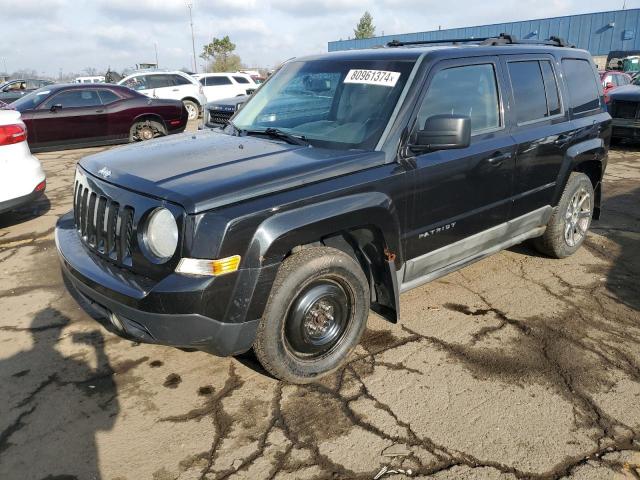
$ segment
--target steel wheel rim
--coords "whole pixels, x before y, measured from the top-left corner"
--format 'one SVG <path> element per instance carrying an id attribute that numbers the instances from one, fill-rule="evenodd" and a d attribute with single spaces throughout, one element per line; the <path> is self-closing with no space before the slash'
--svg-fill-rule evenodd
<path id="1" fill-rule="evenodd" d="M 190 104 L 186 104 L 185 107 L 188 113 L 188 119 L 191 120 L 196 119 L 198 114 L 197 108 L 194 105 Z"/>
<path id="2" fill-rule="evenodd" d="M 568 246 L 573 247 L 579 244 L 584 238 L 589 227 L 592 211 L 592 207 L 591 194 L 582 186 L 573 196 L 568 206 L 565 216 L 565 221 L 564 238 Z"/>
<path id="3" fill-rule="evenodd" d="M 351 297 L 344 286 L 340 283 L 331 279 L 321 279 L 313 282 L 302 290 L 290 307 L 285 321 L 284 334 L 286 345 L 293 355 L 302 359 L 315 359 L 325 355 L 334 349 L 343 339 L 353 312 Z"/>

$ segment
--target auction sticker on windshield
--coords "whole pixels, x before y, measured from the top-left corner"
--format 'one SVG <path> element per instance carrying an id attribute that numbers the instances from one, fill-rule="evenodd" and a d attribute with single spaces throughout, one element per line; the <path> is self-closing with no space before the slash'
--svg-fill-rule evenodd
<path id="1" fill-rule="evenodd" d="M 397 72 L 374 70 L 351 69 L 348 73 L 343 83 L 367 84 L 393 87 L 395 86 L 401 74 Z"/>

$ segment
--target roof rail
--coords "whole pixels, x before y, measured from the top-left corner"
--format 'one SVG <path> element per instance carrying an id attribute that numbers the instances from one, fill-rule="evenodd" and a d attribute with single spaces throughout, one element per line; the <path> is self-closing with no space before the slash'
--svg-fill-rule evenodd
<path id="1" fill-rule="evenodd" d="M 415 46 L 420 45 L 450 44 L 471 43 L 477 43 L 481 45 L 546 45 L 551 46 L 575 48 L 575 45 L 570 44 L 560 37 L 552 36 L 546 40 L 536 40 L 526 39 L 522 40 L 513 35 L 505 33 L 501 33 L 498 37 L 484 37 L 468 38 L 448 39 L 434 40 L 404 41 L 394 40 L 387 43 L 387 47 Z"/>

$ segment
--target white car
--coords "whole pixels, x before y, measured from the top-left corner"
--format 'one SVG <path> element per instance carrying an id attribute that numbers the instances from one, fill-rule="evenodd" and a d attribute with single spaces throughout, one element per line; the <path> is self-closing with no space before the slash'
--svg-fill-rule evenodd
<path id="1" fill-rule="evenodd" d="M 14 110 L 0 110 L 0 214 L 14 209 L 24 204 L 32 202 L 44 193 L 46 186 L 45 174 L 38 159 L 31 154 L 27 142 L 27 130 L 25 125 L 22 121 L 20 113 Z"/>
<path id="2" fill-rule="evenodd" d="M 169 72 L 161 71 L 147 71 L 132 74 L 122 79 L 118 83 L 153 98 L 181 100 L 185 106 L 189 116 L 188 119 L 193 120 L 197 119 L 207 101 L 203 91 L 202 85 L 193 77 L 181 71 L 173 71 Z"/>
<path id="3" fill-rule="evenodd" d="M 193 76 L 199 80 L 203 88 L 203 90 L 208 102 L 214 101 L 237 96 L 251 94 L 258 86 L 251 77 L 252 76 L 242 73 L 209 73 L 205 74 L 197 74 Z"/>

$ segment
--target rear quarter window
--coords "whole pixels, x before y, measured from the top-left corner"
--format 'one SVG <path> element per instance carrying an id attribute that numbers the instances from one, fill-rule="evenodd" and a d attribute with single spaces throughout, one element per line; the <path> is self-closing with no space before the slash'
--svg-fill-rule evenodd
<path id="1" fill-rule="evenodd" d="M 574 114 L 578 114 L 592 111 L 600 108 L 600 97 L 594 69 L 592 65 L 589 61 L 582 59 L 562 59 L 562 65 L 564 70 L 569 98 L 570 106 Z"/>

